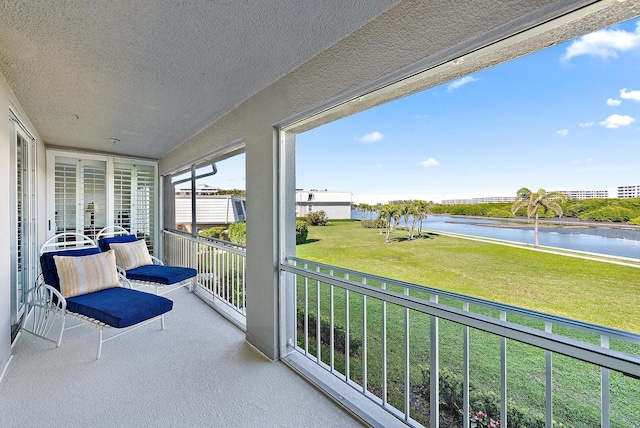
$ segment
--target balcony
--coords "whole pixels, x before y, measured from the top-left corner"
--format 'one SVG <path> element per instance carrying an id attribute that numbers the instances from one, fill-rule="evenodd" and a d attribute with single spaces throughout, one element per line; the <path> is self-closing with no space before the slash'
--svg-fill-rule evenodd
<path id="1" fill-rule="evenodd" d="M 13 358 L 0 385 L 0 425 L 7 427 L 32 426 L 124 426 L 151 427 L 174 426 L 360 426 L 359 422 L 338 405 L 280 362 L 271 362 L 246 342 L 244 333 L 227 321 L 196 296 L 182 288 L 167 294 L 174 302 L 174 310 L 167 315 L 165 331 L 160 330 L 158 321 L 105 343 L 101 360 L 94 359 L 98 330 L 86 325 L 66 332 L 60 347 L 25 333 L 20 334 L 13 346 Z"/>
<path id="2" fill-rule="evenodd" d="M 292 368 L 371 425 L 437 426 L 431 415 L 439 415 L 441 426 L 451 418 L 451 407 L 458 408 L 456 426 L 469 426 L 469 414 L 481 410 L 473 406 L 474 385 L 483 380 L 499 409 L 501 422 L 515 415 L 512 403 L 526 401 L 538 426 L 549 426 L 575 402 L 604 426 L 633 426 L 637 406 L 630 407 L 629 394 L 640 389 L 640 335 L 589 324 L 295 258 L 289 258 L 281 267 L 288 305 L 283 311 L 282 334 L 287 345 L 281 362 L 269 363 L 243 339 L 246 313 L 245 247 L 209 238 L 197 238 L 181 232 L 164 231 L 165 261 L 199 268 L 198 287 L 193 295 L 181 289 L 168 294 L 176 302 L 165 332 L 156 331 L 153 325 L 106 345 L 104 358 L 94 363 L 93 347 L 86 344 L 96 333 L 88 328 L 74 330 L 57 350 L 23 334 L 14 347 L 15 361 L 11 366 L 2 388 L 43 392 L 39 401 L 55 400 L 48 392 L 65 390 L 59 380 L 68 378 L 73 395 L 89 387 L 82 382 L 88 375 L 97 383 L 131 394 L 122 421 L 134 420 L 136 408 L 150 408 L 149 421 L 171 421 L 173 417 L 228 418 L 241 417 L 242 425 L 252 425 L 251 418 L 260 419 L 260 409 L 269 408 L 279 422 L 285 413 L 296 424 L 304 424 L 306 415 L 288 412 L 288 405 L 274 399 L 273 391 L 286 390 L 284 397 L 305 397 L 312 414 L 323 414 L 322 425 L 359 423 L 286 367 Z M 34 422 L 50 411 L 45 404 L 37 409 L 44 414 L 29 414 L 30 400 L 15 394 L 13 408 L 26 410 L 16 421 Z M 140 385 L 154 399 L 137 404 L 138 391 L 128 391 L 128 385 Z M 524 378 L 535 380 L 525 399 L 516 385 Z M 588 385 L 579 392 L 564 385 L 572 377 Z M 254 403 L 248 410 L 234 401 L 235 396 L 243 396 L 243 405 Z M 174 401 L 162 397 L 166 390 L 174 397 L 191 397 Z M 219 403 L 209 411 L 202 411 L 210 400 Z M 311 426 L 321 422 L 315 416 L 307 420 Z M 451 394 L 451 384 L 460 389 L 457 396 Z M 483 372 L 496 372 L 487 382 Z M 479 359 L 477 352 L 485 352 L 491 356 Z M 82 368 L 100 366 L 99 372 Z M 92 396 L 91 391 L 78 396 Z"/>
<path id="3" fill-rule="evenodd" d="M 356 2 L 286 7 L 286 2 L 273 2 L 273 7 L 218 7 L 202 0 L 188 7 L 159 8 L 151 1 L 141 9 L 119 1 L 90 9 L 34 0 L 26 7 L 20 2 L 6 2 L 1 19 L 6 33 L 0 51 L 0 103 L 11 118 L 0 130 L 4 176 L 2 191 L 5 229 L 0 250 L 4 264 L 0 289 L 0 369 L 7 368 L 0 386 L 0 425 L 164 426 L 347 425 L 360 423 L 284 365 L 290 366 L 371 425 L 438 425 L 440 407 L 455 404 L 440 386 L 454 355 L 461 381 L 460 426 L 466 418 L 472 386 L 477 380 L 477 343 L 493 343 L 488 360 L 496 375 L 487 379 L 501 407 L 516 395 L 512 383 L 520 343 L 535 353 L 535 406 L 549 428 L 561 409 L 559 399 L 576 394 L 562 383 L 561 361 L 573 361 L 579 369 L 568 375 L 589 381 L 588 409 L 600 423 L 573 426 L 637 426 L 640 415 L 624 413 L 630 405 L 623 393 L 639 390 L 638 335 L 615 331 L 403 283 L 289 257 L 295 247 L 290 233 L 295 221 L 295 135 L 322 124 L 638 16 L 638 2 L 517 0 L 508 6 L 486 0 L 480 3 L 379 1 L 365 7 Z M 101 361 L 94 361 L 95 331 L 86 327 L 69 332 L 60 350 L 22 334 L 11 348 L 10 326 L 18 322 L 25 288 L 16 284 L 18 267 L 36 273 L 36 248 L 52 232 L 55 210 L 49 185 L 47 151 L 74 150 L 87 155 L 131 158 L 158 164 L 156 176 L 163 181 L 206 160 L 223 158 L 238 147 L 246 153 L 247 225 L 250 235 L 246 266 L 243 249 L 168 233 L 163 237 L 165 262 L 200 267 L 200 286 L 194 295 L 183 289 L 168 294 L 177 302 L 163 333 L 151 325 L 106 344 Z M 155 232 L 169 226 L 166 195 L 157 194 L 156 204 L 163 207 L 151 229 Z M 17 251 L 16 219 L 22 219 L 30 251 Z M 414 386 L 424 373 L 432 374 L 419 401 Z M 27 171 L 23 192 L 16 189 L 17 171 Z M 79 218 L 92 216 L 74 201 Z"/>

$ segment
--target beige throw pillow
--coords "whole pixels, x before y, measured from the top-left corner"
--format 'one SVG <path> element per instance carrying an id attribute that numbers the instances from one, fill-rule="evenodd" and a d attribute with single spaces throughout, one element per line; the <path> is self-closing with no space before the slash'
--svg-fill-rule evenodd
<path id="1" fill-rule="evenodd" d="M 59 278 L 60 288 L 61 292 L 65 298 L 93 292 L 108 288 L 117 287 L 120 285 L 115 258 L 113 251 L 107 251 L 107 252 L 90 255 L 73 257 L 54 255 L 54 260 Z"/>
<path id="2" fill-rule="evenodd" d="M 133 269 L 140 266 L 153 264 L 153 263 L 144 240 L 138 240 L 138 241 L 127 243 L 111 243 L 109 247 L 115 251 L 118 265 L 125 270 Z"/>

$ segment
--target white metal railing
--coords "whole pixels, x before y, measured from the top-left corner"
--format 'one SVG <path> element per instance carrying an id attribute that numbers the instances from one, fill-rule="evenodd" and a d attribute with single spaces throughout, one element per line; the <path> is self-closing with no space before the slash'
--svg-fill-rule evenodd
<path id="1" fill-rule="evenodd" d="M 200 236 L 195 237 L 190 234 L 178 231 L 164 230 L 165 263 L 191 267 L 198 269 L 197 283 L 198 287 L 229 307 L 242 316 L 246 316 L 246 250 L 244 246 L 226 241 Z"/>
<path id="2" fill-rule="evenodd" d="M 629 407 L 628 402 L 637 402 L 637 394 L 640 390 L 640 335 L 399 281 L 292 257 L 280 266 L 288 278 L 286 283 L 295 287 L 296 320 L 294 349 L 409 425 L 438 427 L 442 418 L 451 417 L 451 410 L 441 413 L 441 409 L 453 406 L 460 417 L 454 426 L 469 427 L 478 411 L 487 411 L 477 405 L 482 387 L 473 386 L 474 379 L 493 369 L 494 379 L 488 379 L 489 397 L 496 397 L 500 426 L 553 427 L 558 414 L 575 416 L 566 407 L 576 404 L 576 412 L 585 406 L 600 415 L 575 415 L 576 420 L 557 420 L 565 426 L 578 426 L 597 426 L 635 426 L 640 417 L 640 406 Z M 524 372 L 538 392 L 538 401 L 527 414 L 512 403 L 513 395 L 508 388 L 511 378 L 517 380 Z M 582 397 L 572 397 L 571 387 L 563 385 L 572 376 L 595 384 L 590 395 L 599 397 L 597 406 L 581 403 Z M 532 356 L 535 363 L 518 361 Z M 590 417 L 589 423 L 579 419 Z"/>

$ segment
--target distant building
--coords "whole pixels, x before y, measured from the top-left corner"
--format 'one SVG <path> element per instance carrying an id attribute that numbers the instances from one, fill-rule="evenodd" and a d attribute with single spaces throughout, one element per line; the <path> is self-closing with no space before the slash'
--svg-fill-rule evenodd
<path id="1" fill-rule="evenodd" d="M 441 204 L 446 205 L 456 205 L 469 204 L 473 204 L 472 199 L 449 199 L 447 200 L 443 200 L 442 199 Z"/>
<path id="2" fill-rule="evenodd" d="M 627 186 L 618 186 L 617 189 L 617 197 L 620 198 L 635 198 L 640 197 L 640 185 L 631 185 Z"/>
<path id="3" fill-rule="evenodd" d="M 513 202 L 515 201 L 515 197 L 483 197 L 481 198 L 472 198 L 472 204 L 497 203 L 502 203 Z"/>
<path id="4" fill-rule="evenodd" d="M 456 199 L 444 200 L 440 203 L 444 205 L 474 204 L 495 203 L 504 203 L 515 202 L 515 196 L 505 196 L 501 197 L 483 197 L 467 199 Z M 554 191 L 554 192 L 563 194 L 570 199 L 581 199 L 600 198 L 608 198 L 609 192 L 606 190 L 576 190 L 572 191 Z M 626 186 L 629 187 L 634 187 L 639 189 L 636 189 L 636 194 L 640 194 L 640 186 Z M 618 189 L 618 193 L 620 196 L 620 186 Z M 635 196 L 626 196 L 629 197 L 637 197 Z"/>
<path id="5" fill-rule="evenodd" d="M 303 217 L 312 212 L 324 211 L 329 220 L 336 219 L 351 219 L 352 192 L 335 192 L 326 190 L 310 190 L 296 189 L 296 217 Z"/>
<path id="6" fill-rule="evenodd" d="M 443 200 L 441 203 L 444 205 L 450 205 L 473 204 L 496 203 L 514 202 L 516 197 L 481 197 L 479 198 L 461 199 L 457 199 Z"/>
<path id="7" fill-rule="evenodd" d="M 219 189 L 204 185 L 200 186 L 196 189 L 196 216 L 197 228 L 201 230 L 213 227 L 222 227 L 234 223 L 246 221 L 245 197 L 230 195 L 218 195 Z M 175 215 L 176 227 L 180 230 L 191 232 L 191 189 L 177 189 L 175 195 Z"/>
<path id="8" fill-rule="evenodd" d="M 578 199 L 580 200 L 594 198 L 608 198 L 610 193 L 606 190 L 575 190 L 573 191 L 555 191 L 558 193 L 564 194 L 567 198 L 572 199 Z"/>

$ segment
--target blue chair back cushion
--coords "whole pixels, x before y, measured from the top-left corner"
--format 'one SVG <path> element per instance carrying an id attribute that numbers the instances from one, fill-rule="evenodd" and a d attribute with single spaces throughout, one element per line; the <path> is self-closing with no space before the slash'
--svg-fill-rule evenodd
<path id="1" fill-rule="evenodd" d="M 146 265 L 135 268 L 126 271 L 126 275 L 129 280 L 159 283 L 166 285 L 170 285 L 175 284 L 187 279 L 195 277 L 197 274 L 197 269 L 175 266 L 151 265 Z"/>
<path id="2" fill-rule="evenodd" d="M 101 252 L 98 247 L 86 247 L 88 248 L 69 249 L 47 252 L 42 254 L 40 258 L 41 269 L 45 283 L 55 288 L 60 291 L 59 277 L 54 259 L 54 255 L 68 256 L 73 257 L 97 254 Z"/>
<path id="3" fill-rule="evenodd" d="M 115 287 L 73 297 L 67 298 L 67 310 L 96 319 L 116 328 L 125 328 L 161 315 L 173 309 L 173 302 L 165 297 L 121 287 Z"/>
<path id="4" fill-rule="evenodd" d="M 127 235 L 118 235 L 113 237 L 101 238 L 98 241 L 98 246 L 102 252 L 109 251 L 111 243 L 125 243 L 138 241 L 136 235 L 129 234 Z"/>

